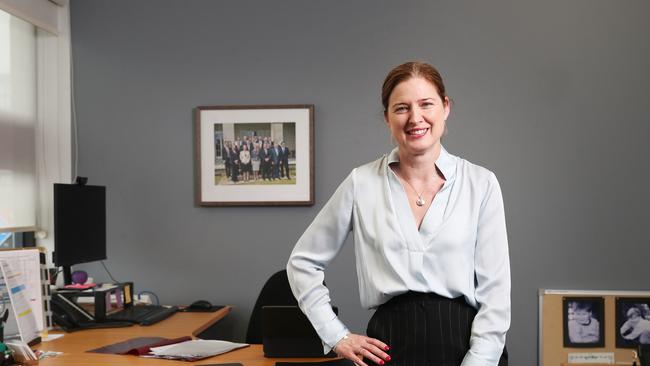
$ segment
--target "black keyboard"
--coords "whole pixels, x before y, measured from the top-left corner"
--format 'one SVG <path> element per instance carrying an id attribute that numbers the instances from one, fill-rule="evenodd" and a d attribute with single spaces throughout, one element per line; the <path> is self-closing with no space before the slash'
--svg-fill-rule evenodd
<path id="1" fill-rule="evenodd" d="M 155 305 L 135 305 L 110 315 L 107 318 L 112 321 L 126 321 L 140 324 L 141 325 L 151 325 L 167 318 L 177 312 L 178 308 L 174 306 L 172 307 L 166 307 Z"/>

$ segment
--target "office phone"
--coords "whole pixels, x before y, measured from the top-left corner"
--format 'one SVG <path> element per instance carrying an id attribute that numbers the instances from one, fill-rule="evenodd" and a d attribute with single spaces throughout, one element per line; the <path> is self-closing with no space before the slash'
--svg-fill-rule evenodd
<path id="1" fill-rule="evenodd" d="M 107 321 L 97 322 L 94 317 L 70 299 L 59 293 L 54 293 L 51 300 L 51 306 L 54 322 L 63 328 L 67 332 L 69 332 L 86 329 L 105 328 L 126 327 L 134 324 L 130 322 L 118 321 Z"/>

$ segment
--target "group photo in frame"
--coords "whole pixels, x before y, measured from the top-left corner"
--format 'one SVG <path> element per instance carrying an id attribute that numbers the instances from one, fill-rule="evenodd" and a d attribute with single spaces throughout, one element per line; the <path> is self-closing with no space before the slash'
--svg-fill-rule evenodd
<path id="1" fill-rule="evenodd" d="M 562 309 L 563 313 L 563 329 L 564 347 L 569 348 L 573 347 L 578 348 L 589 348 L 604 347 L 605 341 L 604 328 L 605 330 L 605 318 L 604 299 L 601 297 L 564 297 Z"/>
<path id="2" fill-rule="evenodd" d="M 313 105 L 245 105 L 243 106 L 200 106 L 195 108 L 195 144 L 196 188 L 195 201 L 199 206 L 237 206 L 314 205 L 314 156 Z"/>
<path id="3" fill-rule="evenodd" d="M 616 297 L 616 348 L 636 348 L 640 345 L 650 345 L 650 297 Z"/>

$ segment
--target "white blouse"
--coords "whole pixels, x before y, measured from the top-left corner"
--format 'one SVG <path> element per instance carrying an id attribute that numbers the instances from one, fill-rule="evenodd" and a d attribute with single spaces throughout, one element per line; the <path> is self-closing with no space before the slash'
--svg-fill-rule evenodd
<path id="1" fill-rule="evenodd" d="M 407 291 L 430 292 L 450 298 L 461 296 L 478 311 L 472 325 L 470 348 L 461 366 L 497 365 L 505 343 L 505 336 L 510 324 L 510 272 L 504 208 L 500 187 L 494 174 L 486 169 L 450 154 L 443 147 L 435 164 L 445 177 L 445 183 L 435 197 L 418 230 L 402 185 L 388 165 L 399 160 L 397 149 L 375 161 L 354 169 L 339 187 L 298 241 L 288 261 L 287 270 L 292 290 L 300 306 L 322 339 L 326 353 L 349 331 L 331 309 L 329 292 L 323 284 L 325 267 L 339 252 L 349 232 L 353 232 L 361 305 L 367 308 L 374 308 Z"/>

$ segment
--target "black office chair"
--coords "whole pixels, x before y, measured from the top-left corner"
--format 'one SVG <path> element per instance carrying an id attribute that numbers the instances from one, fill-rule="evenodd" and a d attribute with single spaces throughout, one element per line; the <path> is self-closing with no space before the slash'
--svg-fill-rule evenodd
<path id="1" fill-rule="evenodd" d="M 650 345 L 644 344 L 640 344 L 642 345 L 638 345 L 637 353 L 638 357 L 640 363 L 639 366 L 645 366 L 650 365 Z M 640 338 L 644 336 L 643 333 Z"/>
<path id="2" fill-rule="evenodd" d="M 246 343 L 253 344 L 262 344 L 262 306 L 299 306 L 292 292 L 289 284 L 286 270 L 281 270 L 270 277 L 263 287 L 254 306 L 249 322 L 246 339 Z"/>

